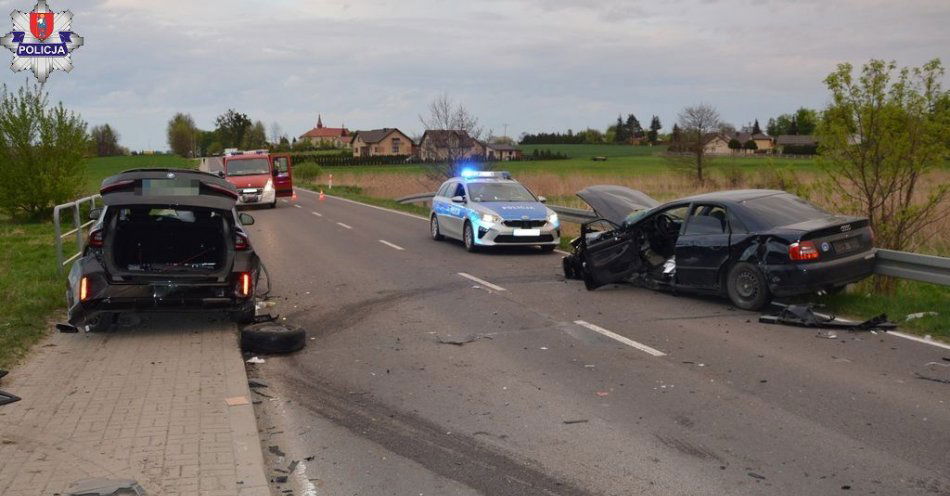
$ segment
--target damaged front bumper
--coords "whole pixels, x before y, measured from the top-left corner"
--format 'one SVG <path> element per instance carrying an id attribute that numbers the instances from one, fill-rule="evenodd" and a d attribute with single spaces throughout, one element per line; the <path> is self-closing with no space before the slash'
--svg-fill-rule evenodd
<path id="1" fill-rule="evenodd" d="M 557 246 L 560 242 L 560 231 L 559 224 L 545 221 L 542 226 L 525 228 L 510 226 L 503 222 L 485 222 L 480 219 L 473 219 L 472 221 L 476 244 L 480 246 Z"/>
<path id="2" fill-rule="evenodd" d="M 236 205 L 238 206 L 261 205 L 266 205 L 273 204 L 276 200 L 276 190 L 272 189 L 252 188 L 238 189 L 239 196 Z"/>
<path id="3" fill-rule="evenodd" d="M 766 265 L 761 268 L 766 275 L 771 293 L 776 296 L 783 297 L 814 293 L 829 288 L 842 286 L 859 281 L 873 274 L 875 259 L 874 251 L 868 251 L 830 261 L 795 264 Z"/>

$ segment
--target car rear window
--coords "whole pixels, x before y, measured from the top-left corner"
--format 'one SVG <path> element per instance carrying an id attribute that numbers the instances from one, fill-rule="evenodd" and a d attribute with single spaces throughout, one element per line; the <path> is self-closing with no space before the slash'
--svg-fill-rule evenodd
<path id="1" fill-rule="evenodd" d="M 791 194 L 779 194 L 743 201 L 741 202 L 746 208 L 753 212 L 757 220 L 766 227 L 776 227 L 790 225 L 814 219 L 828 217 L 829 213 L 803 199 Z"/>

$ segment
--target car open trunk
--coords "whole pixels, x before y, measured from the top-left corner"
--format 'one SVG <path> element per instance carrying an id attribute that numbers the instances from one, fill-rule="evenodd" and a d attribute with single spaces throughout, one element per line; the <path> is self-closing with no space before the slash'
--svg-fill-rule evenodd
<path id="1" fill-rule="evenodd" d="M 117 272 L 126 278 L 134 279 L 138 276 L 149 278 L 206 277 L 217 277 L 229 271 L 232 260 L 231 234 L 232 230 L 223 212 L 206 208 L 163 206 L 137 206 L 119 207 L 110 220 L 113 225 L 105 242 L 104 256 Z"/>

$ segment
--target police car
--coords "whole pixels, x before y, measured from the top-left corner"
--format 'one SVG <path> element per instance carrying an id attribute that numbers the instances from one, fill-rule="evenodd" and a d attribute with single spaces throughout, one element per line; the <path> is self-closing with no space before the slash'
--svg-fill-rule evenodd
<path id="1" fill-rule="evenodd" d="M 465 170 L 460 175 L 443 183 L 433 199 L 430 217 L 430 230 L 433 240 L 441 240 L 446 237 L 461 240 L 468 251 L 475 252 L 481 247 L 502 246 L 540 246 L 543 251 L 551 251 L 559 245 L 560 227 L 557 214 L 543 205 L 545 197 L 536 197 L 525 187 L 513 179 L 508 172 L 471 171 Z"/>

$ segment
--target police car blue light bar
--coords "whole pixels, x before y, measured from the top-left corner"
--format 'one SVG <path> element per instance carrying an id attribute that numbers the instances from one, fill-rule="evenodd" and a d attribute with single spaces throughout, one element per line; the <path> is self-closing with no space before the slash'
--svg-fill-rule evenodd
<path id="1" fill-rule="evenodd" d="M 469 169 L 465 169 L 461 171 L 461 177 L 466 178 L 494 178 L 511 179 L 511 174 L 506 171 L 478 171 Z"/>

